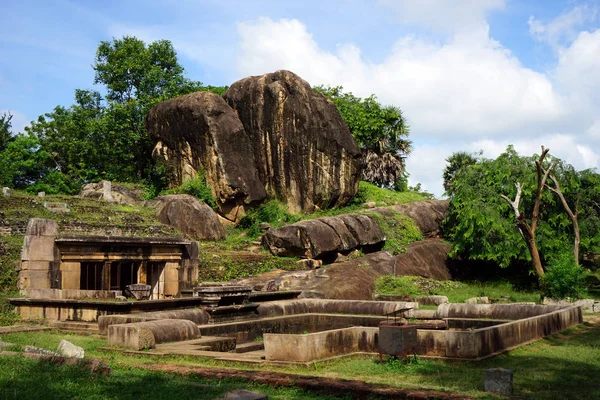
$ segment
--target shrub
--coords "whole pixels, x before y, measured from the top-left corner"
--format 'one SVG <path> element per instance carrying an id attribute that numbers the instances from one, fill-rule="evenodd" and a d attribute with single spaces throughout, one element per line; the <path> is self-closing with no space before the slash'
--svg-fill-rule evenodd
<path id="1" fill-rule="evenodd" d="M 417 277 L 413 276 L 406 276 L 394 277 L 390 275 L 385 275 L 377 279 L 376 284 L 377 292 L 380 294 L 394 295 L 417 296 L 423 294 L 418 285 L 414 284 Z"/>
<path id="2" fill-rule="evenodd" d="M 260 223 L 268 223 L 277 226 L 293 223 L 298 221 L 299 217 L 289 213 L 285 207 L 281 203 L 276 200 L 271 200 L 262 204 L 250 211 L 240 220 L 239 227 L 247 230 L 248 236 L 253 237 L 260 235 L 261 232 L 260 227 Z"/>
<path id="3" fill-rule="evenodd" d="M 578 299 L 586 296 L 585 281 L 585 269 L 575 263 L 572 254 L 563 254 L 549 265 L 543 279 L 543 285 L 545 294 L 550 297 L 560 299 L 565 298 Z"/>
<path id="4" fill-rule="evenodd" d="M 184 182 L 179 187 L 163 192 L 166 194 L 189 194 L 208 204 L 213 208 L 216 208 L 216 203 L 210 187 L 207 183 L 205 175 L 203 170 L 199 170 L 197 176 Z"/>

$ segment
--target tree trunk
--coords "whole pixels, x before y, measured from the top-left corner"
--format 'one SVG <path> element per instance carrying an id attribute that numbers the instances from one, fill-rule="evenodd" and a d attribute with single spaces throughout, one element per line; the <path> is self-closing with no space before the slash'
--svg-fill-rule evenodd
<path id="1" fill-rule="evenodd" d="M 535 237 L 533 233 L 522 215 L 517 219 L 517 225 L 522 234 L 524 238 L 532 259 L 532 265 L 537 276 L 540 280 L 544 275 L 544 270 L 541 261 L 538 249 L 536 244 Z"/>

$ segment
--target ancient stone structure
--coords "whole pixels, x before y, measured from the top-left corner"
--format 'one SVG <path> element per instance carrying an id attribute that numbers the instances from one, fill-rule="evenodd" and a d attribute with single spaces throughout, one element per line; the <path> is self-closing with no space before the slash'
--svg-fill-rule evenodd
<path id="1" fill-rule="evenodd" d="M 234 221 L 244 214 L 244 208 L 253 203 L 261 202 L 266 196 L 264 187 L 258 177 L 252 144 L 234 110 L 219 96 L 210 92 L 197 92 L 160 103 L 149 112 L 146 122 L 147 130 L 156 143 L 153 156 L 167 167 L 169 183 L 173 186 L 181 185 L 184 181 L 195 177 L 200 169 L 204 171 L 207 182 L 211 188 L 219 206 L 221 214 Z"/>
<path id="2" fill-rule="evenodd" d="M 156 299 L 175 296 L 183 289 L 190 288 L 198 275 L 197 243 L 173 238 L 139 238 L 96 236 L 60 236 L 57 222 L 40 219 L 30 219 L 23 247 L 19 275 L 19 286 L 25 296 L 43 298 L 106 298 L 121 295 L 127 286 L 133 284 L 147 284 L 151 286 L 151 298 Z"/>
<path id="3" fill-rule="evenodd" d="M 218 216 L 211 207 L 192 196 L 191 195 L 171 195 L 161 196 L 156 199 L 154 203 L 156 210 L 157 219 L 163 223 L 174 227 L 190 237 L 199 240 L 219 240 L 225 238 L 225 231 L 223 226 L 220 222 Z"/>
<path id="4" fill-rule="evenodd" d="M 508 369 L 500 368 L 494 368 L 485 370 L 485 379 L 484 383 L 485 391 L 488 392 L 498 393 L 503 395 L 510 396 L 513 394 L 513 371 Z"/>
<path id="5" fill-rule="evenodd" d="M 245 78 L 234 83 L 223 96 L 227 102 L 237 113 L 253 145 L 258 174 L 268 193 L 286 201 L 291 212 L 313 212 L 315 207 L 324 208 L 344 205 L 352 198 L 358 189 L 361 169 L 361 153 L 346 124 L 332 102 L 326 97 L 313 91 L 308 83 L 290 71 L 280 70 L 273 73 Z"/>
<path id="6" fill-rule="evenodd" d="M 156 143 L 153 156 L 167 166 L 170 185 L 177 185 L 195 176 L 201 168 L 217 200 L 220 214 L 233 221 L 239 220 L 248 206 L 263 201 L 268 194 L 285 201 L 292 212 L 312 212 L 316 209 L 345 205 L 358 190 L 361 166 L 361 155 L 357 144 L 333 103 L 324 96 L 313 91 L 309 84 L 291 72 L 284 70 L 262 76 L 253 76 L 234 83 L 222 98 L 213 93 L 199 92 L 169 100 L 158 105 L 149 112 L 146 122 L 147 130 Z"/>

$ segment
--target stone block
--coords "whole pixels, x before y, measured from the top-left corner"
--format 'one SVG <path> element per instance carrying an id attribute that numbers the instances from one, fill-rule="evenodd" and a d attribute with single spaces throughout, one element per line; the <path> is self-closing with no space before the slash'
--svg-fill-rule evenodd
<path id="1" fill-rule="evenodd" d="M 54 244 L 55 237 L 51 236 L 35 236 L 29 235 L 25 237 L 21 256 L 21 260 L 26 261 L 46 261 L 53 262 L 55 259 L 55 242 Z"/>
<path id="2" fill-rule="evenodd" d="M 600 302 L 595 302 L 593 306 L 592 312 L 593 311 L 595 313 L 600 313 Z"/>
<path id="3" fill-rule="evenodd" d="M 193 321 L 178 319 L 166 319 L 161 320 L 122 324 L 110 325 L 108 328 L 108 345 L 113 346 L 138 350 L 150 348 L 154 348 L 157 343 L 180 341 L 195 339 L 201 336 L 198 326 Z"/>
<path id="4" fill-rule="evenodd" d="M 513 395 L 513 371 L 508 369 L 500 368 L 493 368 L 485 371 L 485 391 L 488 392 L 498 393 L 504 395 Z"/>
<path id="5" fill-rule="evenodd" d="M 80 289 L 81 274 L 79 270 L 74 271 L 69 270 L 61 272 L 61 289 Z"/>
<path id="6" fill-rule="evenodd" d="M 84 358 L 84 350 L 83 348 L 63 339 L 59 344 L 56 352 L 61 355 L 68 358 Z"/>
<path id="7" fill-rule="evenodd" d="M 46 193 L 42 191 L 40 192 L 38 192 L 37 195 L 38 198 L 45 198 Z"/>
<path id="8" fill-rule="evenodd" d="M 51 289 L 51 284 L 49 271 L 37 270 L 27 270 L 21 272 L 19 276 L 20 283 L 20 287 L 23 289 L 27 288 L 46 289 Z"/>
<path id="9" fill-rule="evenodd" d="M 465 302 L 467 304 L 490 304 L 490 301 L 488 297 L 474 297 L 472 298 L 466 299 Z"/>
<path id="10" fill-rule="evenodd" d="M 109 181 L 103 180 L 102 183 L 103 195 L 103 199 L 106 201 L 110 202 L 114 202 L 114 199 L 112 193 L 112 183 Z"/>
<path id="11" fill-rule="evenodd" d="M 223 400 L 267 400 L 268 398 L 266 395 L 259 393 L 246 390 L 235 390 L 229 392 L 225 394 Z"/>
<path id="12" fill-rule="evenodd" d="M 56 213 L 70 213 L 70 210 L 67 203 L 60 203 L 44 202 L 44 206 L 48 211 Z"/>
<path id="13" fill-rule="evenodd" d="M 151 294 L 152 286 L 145 284 L 132 284 L 126 286 L 124 291 L 126 296 L 130 298 L 134 298 L 138 300 L 145 300 L 149 298 Z"/>
<path id="14" fill-rule="evenodd" d="M 11 195 L 11 189 L 7 187 L 3 187 L 2 189 L 2 193 L 4 197 L 10 197 Z"/>
<path id="15" fill-rule="evenodd" d="M 432 295 L 430 296 L 419 296 L 415 297 L 414 301 L 418 302 L 421 305 L 436 305 L 445 304 L 449 302 L 447 296 Z"/>

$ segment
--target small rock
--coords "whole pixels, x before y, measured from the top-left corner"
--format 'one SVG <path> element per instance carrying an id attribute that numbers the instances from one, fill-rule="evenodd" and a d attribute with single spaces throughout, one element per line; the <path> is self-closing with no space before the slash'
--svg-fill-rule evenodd
<path id="1" fill-rule="evenodd" d="M 252 243 L 251 241 L 252 245 L 256 246 L 260 246 L 262 245 L 261 241 L 252 241 Z"/>
<path id="2" fill-rule="evenodd" d="M 600 302 L 595 302 L 593 306 L 592 312 L 593 311 L 595 313 L 600 313 Z"/>
<path id="3" fill-rule="evenodd" d="M 6 342 L 4 342 L 0 341 L 0 351 L 1 351 L 5 350 L 14 346 L 14 344 Z"/>
<path id="4" fill-rule="evenodd" d="M 255 245 L 248 247 L 246 250 L 253 253 L 260 253 L 262 249 L 262 247 L 260 246 Z"/>
<path id="5" fill-rule="evenodd" d="M 59 344 L 56 352 L 61 355 L 68 358 L 76 358 L 80 359 L 84 358 L 84 348 L 77 346 L 70 342 L 63 339 Z"/>
<path id="6" fill-rule="evenodd" d="M 2 193 L 4 197 L 10 197 L 11 195 L 11 189 L 7 187 L 3 187 L 2 189 Z"/>
<path id="7" fill-rule="evenodd" d="M 58 353 L 48 350 L 34 346 L 25 346 L 24 349 L 24 353 L 38 354 L 41 355 L 57 357 L 61 357 Z"/>
<path id="8" fill-rule="evenodd" d="M 465 300 L 466 305 L 467 304 L 490 304 L 490 301 L 488 297 L 475 297 Z"/>
<path id="9" fill-rule="evenodd" d="M 93 374 L 98 375 L 108 376 L 112 374 L 112 370 L 103 360 L 99 359 L 86 359 L 84 360 L 80 360 L 78 364 L 84 369 L 86 369 L 93 373 Z"/>
<path id="10" fill-rule="evenodd" d="M 302 269 L 316 269 L 321 267 L 323 263 L 323 261 L 322 260 L 312 259 L 304 259 L 297 261 L 297 263 Z"/>
<path id="11" fill-rule="evenodd" d="M 267 282 L 263 289 L 263 291 L 274 292 L 272 291 L 277 291 L 279 290 L 279 286 L 276 282 L 275 280 L 271 280 Z"/>
<path id="12" fill-rule="evenodd" d="M 335 263 L 341 263 L 345 262 L 349 260 L 349 257 L 344 255 L 340 253 L 339 252 L 336 258 Z"/>
<path id="13" fill-rule="evenodd" d="M 505 395 L 513 395 L 513 371 L 508 369 L 500 368 L 493 368 L 485 371 L 485 391 L 488 392 L 499 393 Z"/>
<path id="14" fill-rule="evenodd" d="M 362 204 L 362 207 L 365 208 L 375 208 L 377 206 L 376 202 L 372 201 L 370 201 Z"/>
<path id="15" fill-rule="evenodd" d="M 264 222 L 259 224 L 259 228 L 261 232 L 265 232 L 269 230 L 271 227 L 272 226 L 268 223 Z"/>
<path id="16" fill-rule="evenodd" d="M 45 198 L 46 193 L 42 191 L 40 192 L 38 192 L 37 195 L 38 198 Z"/>
<path id="17" fill-rule="evenodd" d="M 269 398 L 266 395 L 259 393 L 246 390 L 235 390 L 229 392 L 225 394 L 223 400 L 265 400 Z"/>

